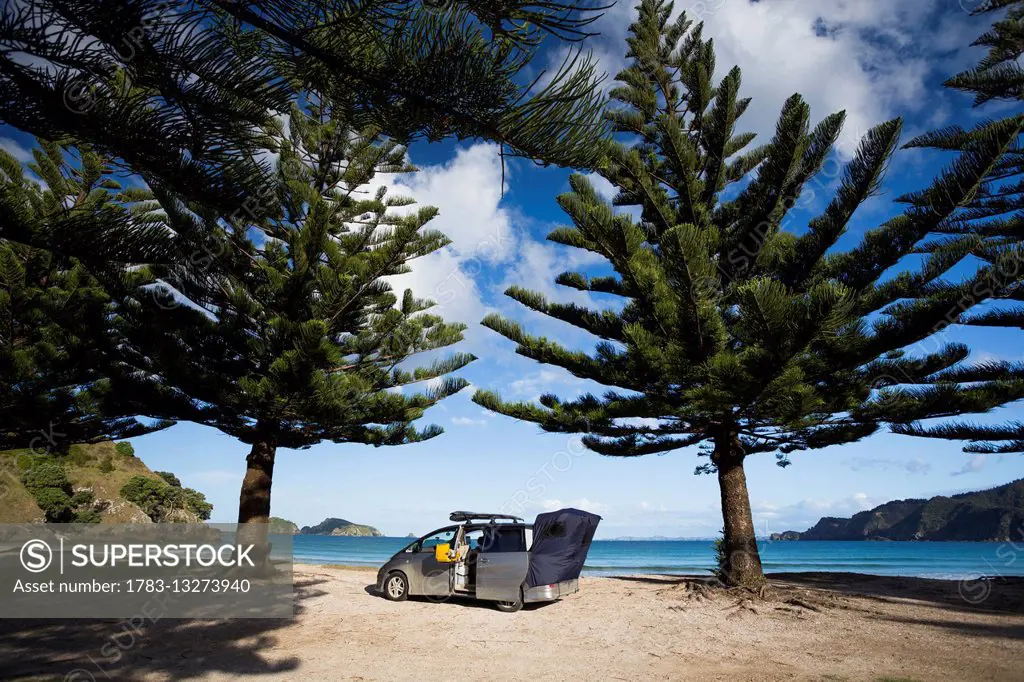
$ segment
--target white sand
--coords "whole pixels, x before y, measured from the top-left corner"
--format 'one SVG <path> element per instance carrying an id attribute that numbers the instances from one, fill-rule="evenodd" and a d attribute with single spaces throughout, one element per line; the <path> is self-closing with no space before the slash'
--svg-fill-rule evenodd
<path id="1" fill-rule="evenodd" d="M 0 678 L 62 679 L 79 666 L 97 679 L 138 680 L 418 680 L 878 680 L 884 678 L 919 680 L 1023 680 L 1024 672 L 1024 615 L 1019 611 L 1020 584 L 1008 600 L 996 590 L 986 605 L 1017 611 L 987 613 L 956 598 L 956 584 L 892 579 L 856 583 L 857 576 L 820 578 L 821 585 L 833 583 L 842 590 L 868 588 L 873 594 L 858 596 L 819 588 L 791 591 L 783 581 L 782 601 L 746 601 L 720 591 L 707 598 L 676 578 L 649 576 L 635 579 L 583 578 L 580 592 L 561 601 L 504 615 L 483 602 L 414 600 L 392 603 L 370 592 L 374 571 L 305 566 L 296 568 L 298 615 L 294 621 L 167 622 L 154 625 L 116 664 L 99 671 L 83 653 L 95 657 L 113 622 L 65 623 L 56 630 L 41 620 L 19 628 L 0 626 Z M 66 679 L 90 680 L 83 674 Z"/>

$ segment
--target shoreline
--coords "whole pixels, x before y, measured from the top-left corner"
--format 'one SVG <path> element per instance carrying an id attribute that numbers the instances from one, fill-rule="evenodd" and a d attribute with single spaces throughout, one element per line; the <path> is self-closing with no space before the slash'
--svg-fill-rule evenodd
<path id="1" fill-rule="evenodd" d="M 963 583 L 975 583 L 979 581 L 1006 581 L 1012 584 L 1024 584 L 1024 575 L 1005 575 L 995 572 L 991 574 L 980 574 L 971 572 L 955 577 L 940 577 L 925 575 L 912 575 L 877 573 L 842 570 L 809 570 L 805 571 L 766 571 L 765 575 L 769 580 L 805 578 L 827 576 L 838 579 L 843 578 L 859 581 L 863 579 L 872 580 L 879 579 L 924 581 L 957 585 Z M 584 568 L 581 579 L 612 579 L 649 576 L 701 580 L 710 580 L 710 572 L 698 573 L 684 571 L 678 572 L 658 570 L 642 571 L 625 569 L 619 572 L 604 571 L 598 572 Z M 316 568 L 368 572 L 376 572 L 385 562 L 375 565 L 294 561 L 293 566 L 297 568 Z"/>
<path id="2" fill-rule="evenodd" d="M 766 572 L 766 578 L 773 584 L 795 585 L 847 592 L 852 594 L 884 592 L 892 596 L 903 590 L 906 598 L 946 596 L 954 604 L 959 600 L 983 610 L 987 606 L 994 611 L 1018 611 L 1024 615 L 1024 576 L 996 576 L 963 580 L 910 576 L 897 576 L 845 571 L 784 571 L 780 572 Z M 715 582 L 708 574 L 682 573 L 647 573 L 625 572 L 617 575 L 582 575 L 580 581 L 646 579 L 672 581 L 691 581 L 711 584 Z M 300 575 L 315 568 L 343 572 L 376 573 L 380 566 L 309 563 L 296 562 L 292 565 Z M 978 586 L 988 583 L 988 589 L 981 591 Z M 984 599 L 978 599 L 984 593 Z"/>

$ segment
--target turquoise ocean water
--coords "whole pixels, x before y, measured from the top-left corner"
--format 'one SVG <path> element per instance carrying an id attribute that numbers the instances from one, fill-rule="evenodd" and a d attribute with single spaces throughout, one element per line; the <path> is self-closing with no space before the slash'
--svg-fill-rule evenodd
<path id="1" fill-rule="evenodd" d="M 1024 540 L 1012 543 L 930 542 L 852 542 L 832 541 L 760 542 L 761 556 L 766 572 L 830 571 L 953 579 L 979 576 L 1024 576 Z M 714 559 L 711 540 L 663 541 L 593 541 L 583 575 L 668 574 L 704 574 L 712 567 Z M 413 540 L 408 538 L 298 536 L 293 537 L 295 562 L 306 563 L 379 566 Z"/>

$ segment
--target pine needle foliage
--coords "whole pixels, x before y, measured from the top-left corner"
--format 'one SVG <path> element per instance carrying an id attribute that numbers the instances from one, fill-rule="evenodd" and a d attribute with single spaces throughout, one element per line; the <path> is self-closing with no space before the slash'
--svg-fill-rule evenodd
<path id="1" fill-rule="evenodd" d="M 252 153 L 264 124 L 313 89 L 345 107 L 356 128 L 375 127 L 406 143 L 418 138 L 478 137 L 502 143 L 509 153 L 567 166 L 590 163 L 607 128 L 602 124 L 594 65 L 577 51 L 541 88 L 522 77 L 546 35 L 569 41 L 581 41 L 602 8 L 589 2 L 508 0 L 266 0 L 243 3 L 224 0 L 39 0 L 6 4 L 0 14 L 0 121 L 50 140 L 72 135 L 142 175 L 151 187 L 159 186 L 228 216 L 252 196 L 274 187 L 273 169 Z"/>
<path id="2" fill-rule="evenodd" d="M 569 0 L 430 0 L 322 0 L 318 2 L 291 0 L 243 4 L 218 0 L 208 2 L 257 36 L 263 49 L 283 74 L 346 107 L 356 127 L 375 125 L 405 145 L 421 136 L 433 141 L 447 137 L 489 139 L 503 144 L 509 154 L 570 167 L 595 163 L 606 128 L 601 121 L 601 97 L 593 61 L 579 50 L 569 50 L 562 65 L 546 77 L 544 87 L 536 87 L 542 75 L 526 81 L 522 77 L 547 35 L 572 44 L 589 36 L 587 29 L 609 5 Z"/>
<path id="3" fill-rule="evenodd" d="M 1002 292 L 1000 302 L 984 306 L 957 321 L 962 325 L 1024 329 L 1024 262 L 1019 258 L 1020 245 L 1024 243 L 1024 152 L 1019 136 L 992 170 L 965 209 L 938 227 L 939 237 L 924 245 L 921 250 L 938 255 L 967 252 L 994 266 L 995 283 Z M 1001 16 L 972 45 L 988 47 L 988 52 L 976 66 L 947 80 L 946 86 L 974 95 L 974 106 L 979 107 L 992 101 L 1014 104 L 1009 120 L 1020 120 L 1024 98 L 1024 73 L 1020 60 L 1024 52 L 1024 3 L 1020 0 L 987 0 L 972 12 L 985 17 L 1000 11 Z M 995 427 L 960 422 L 925 425 L 918 423 L 896 425 L 895 430 L 903 434 L 968 441 L 965 451 L 976 453 L 1001 453 L 1024 452 L 1024 426 L 1019 421 Z M 924 135 L 911 142 L 911 146 L 964 153 L 985 138 L 986 123 L 970 130 L 955 126 Z M 975 378 L 979 381 L 990 380 L 984 369 Z"/>
<path id="4" fill-rule="evenodd" d="M 327 101 L 313 100 L 306 109 L 293 108 L 287 124 L 267 132 L 264 142 L 275 159 L 276 187 L 264 199 L 263 219 L 244 215 L 227 222 L 182 198 L 158 192 L 169 228 L 182 240 L 196 245 L 191 263 L 147 268 L 152 283 L 118 310 L 117 326 L 125 341 L 123 378 L 157 415 L 209 425 L 252 445 L 239 522 L 265 521 L 269 514 L 270 479 L 276 447 L 305 448 L 323 441 L 381 446 L 410 443 L 436 437 L 442 430 L 434 425 L 419 429 L 412 425 L 431 406 L 467 386 L 464 380 L 448 376 L 475 358 L 462 352 L 439 357 L 435 352 L 461 340 L 465 325 L 447 323 L 429 310 L 435 304 L 406 290 L 398 299 L 388 278 L 409 272 L 409 262 L 446 246 L 448 238 L 427 226 L 438 210 L 432 207 L 408 208 L 413 200 L 368 187 L 378 173 L 403 173 L 414 169 L 405 161 L 405 149 L 373 129 L 353 129 L 344 114 Z M 422 367 L 408 366 L 417 353 L 436 356 Z M 405 387 L 424 382 L 425 389 L 416 393 Z"/>
<path id="5" fill-rule="evenodd" d="M 106 288 L 80 261 L 0 238 L 0 449 L 29 448 L 37 452 L 66 452 L 71 444 L 132 437 L 170 426 L 170 422 L 142 423 L 134 417 L 146 409 L 111 388 L 108 373 L 116 343 L 109 332 L 111 300 Z M 145 214 L 152 204 L 142 191 L 123 187 L 110 175 L 112 168 L 87 146 L 68 151 L 53 142 L 42 142 L 25 168 L 8 153 L 0 149 L 0 182 L 5 228 L 25 229 L 28 235 L 44 233 L 57 240 L 77 238 L 76 229 L 97 225 L 96 216 L 108 216 L 107 222 L 122 225 L 129 236 L 145 230 Z M 134 246 L 121 242 L 130 252 Z"/>
<path id="6" fill-rule="evenodd" d="M 1019 138 L 994 168 L 968 205 L 935 231 L 942 236 L 924 245 L 921 250 L 931 252 L 962 250 L 965 245 L 974 245 L 973 255 L 991 262 L 1000 255 L 1000 246 L 1024 242 L 1024 217 L 1021 212 L 1024 207 L 1024 155 Z M 1017 120 L 1021 115 L 1023 71 L 1019 61 L 1024 52 L 1024 0 L 986 0 L 972 14 L 983 16 L 1005 10 L 988 31 L 974 41 L 973 45 L 988 47 L 988 53 L 976 66 L 947 80 L 945 86 L 974 95 L 974 107 L 980 107 L 991 102 L 1015 105 L 1006 120 Z M 945 151 L 963 152 L 984 138 L 988 125 L 984 122 L 971 130 L 954 125 L 922 135 L 908 143 L 908 147 Z M 972 323 L 1001 325 L 1010 318 L 978 319 Z M 1024 327 L 1024 315 L 1017 309 L 1015 317 L 1018 325 Z"/>
<path id="7" fill-rule="evenodd" d="M 152 187 L 166 182 L 171 188 L 230 214 L 254 188 L 260 186 L 265 170 L 246 152 L 259 129 L 274 112 L 286 109 L 294 91 L 265 58 L 235 49 L 228 35 L 188 12 L 188 3 L 139 0 L 43 0 L 25 3 L 8 3 L 0 15 L 0 120 L 39 137 L 56 140 L 68 136 L 89 142 L 97 151 L 143 176 Z"/>
<path id="8" fill-rule="evenodd" d="M 505 293 L 526 307 L 586 331 L 600 340 L 593 355 L 567 348 L 552 339 L 531 335 L 515 322 L 493 314 L 482 323 L 516 343 L 516 353 L 610 387 L 604 394 L 565 399 L 548 394 L 535 403 L 506 401 L 491 391 L 478 391 L 473 399 L 485 408 L 538 424 L 546 431 L 582 433 L 585 446 L 605 456 L 634 457 L 701 445 L 709 461 L 697 469 L 719 477 L 725 525 L 726 572 L 733 583 L 756 584 L 763 581 L 743 469 L 745 456 L 771 451 L 785 467 L 789 453 L 860 440 L 888 424 L 991 408 L 1024 396 L 1019 368 L 997 363 L 987 367 L 992 380 L 980 386 L 961 382 L 956 367 L 968 354 L 968 348 L 952 343 L 931 352 L 905 352 L 980 301 L 973 293 L 988 285 L 1000 293 L 992 264 L 959 283 L 942 278 L 960 259 L 936 254 L 918 269 L 906 268 L 904 258 L 972 199 L 1015 140 L 1022 124 L 1016 119 L 991 123 L 929 189 L 905 197 L 907 210 L 867 233 L 855 249 L 836 249 L 858 207 L 877 191 L 900 136 L 900 120 L 885 122 L 866 133 L 826 209 L 798 234 L 782 227 L 806 183 L 820 173 L 841 131 L 843 114 L 832 114 L 812 126 L 809 108 L 798 94 L 787 99 L 770 142 L 751 148 L 752 135 L 735 130 L 751 100 L 740 97 L 740 70 L 734 67 L 716 85 L 714 45 L 684 13 L 671 21 L 672 3 L 643 0 L 628 39 L 630 65 L 618 75 L 608 116 L 620 138 L 608 148 L 606 162 L 594 169 L 619 191 L 609 204 L 584 175 L 571 176 L 571 191 L 557 198 L 572 223 L 549 234 L 550 241 L 596 253 L 608 261 L 614 275 L 563 272 L 554 281 L 568 288 L 621 301 L 605 310 L 554 302 L 515 285 Z"/>
<path id="9" fill-rule="evenodd" d="M 990 30 L 981 35 L 972 45 L 988 48 L 988 53 L 976 66 L 949 79 L 944 85 L 975 95 L 974 105 L 978 106 L 993 100 L 1020 101 L 1024 96 L 1024 70 L 1018 60 L 1024 51 L 1024 35 L 1021 30 L 1024 19 L 1024 3 L 1019 0 L 986 0 L 971 12 L 976 16 L 1005 11 L 1000 19 L 994 21 Z"/>

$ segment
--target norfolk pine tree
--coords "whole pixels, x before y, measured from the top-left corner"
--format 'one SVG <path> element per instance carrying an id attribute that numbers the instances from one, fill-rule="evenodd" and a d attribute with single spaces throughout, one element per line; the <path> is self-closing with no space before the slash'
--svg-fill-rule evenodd
<path id="1" fill-rule="evenodd" d="M 294 107 L 285 130 L 269 131 L 266 142 L 276 159 L 276 188 L 264 199 L 266 220 L 227 222 L 180 197 L 161 195 L 169 227 L 184 239 L 193 239 L 204 263 L 150 268 L 153 285 L 171 293 L 165 298 L 141 295 L 124 302 L 116 324 L 125 341 L 123 378 L 145 402 L 151 414 L 212 426 L 250 445 L 239 503 L 238 523 L 266 523 L 270 515 L 272 477 L 277 447 L 306 448 L 323 441 L 384 446 L 422 441 L 442 433 L 437 425 L 419 429 L 411 425 L 433 404 L 465 387 L 465 380 L 445 376 L 475 359 L 463 352 L 437 357 L 423 367 L 408 368 L 410 356 L 443 348 L 461 340 L 464 325 L 447 323 L 429 311 L 434 302 L 417 298 L 407 289 L 399 300 L 386 279 L 409 271 L 408 262 L 446 246 L 448 239 L 426 226 L 438 211 L 431 207 L 395 214 L 412 200 L 364 189 L 377 173 L 410 172 L 403 147 L 381 137 L 377 128 L 354 130 L 330 102 L 314 98 L 305 111 Z M 404 391 L 403 386 L 426 381 L 421 392 Z"/>
<path id="2" fill-rule="evenodd" d="M 1004 156 L 962 216 L 939 228 L 940 236 L 922 250 L 933 252 L 970 245 L 972 254 L 988 262 L 996 260 L 1011 247 L 1024 241 L 1024 155 L 1019 140 Z M 1015 114 L 1019 116 L 1024 95 L 1024 70 L 1019 62 L 1024 50 L 1024 3 L 1020 0 L 989 0 L 972 13 L 983 16 L 1006 8 L 1005 16 L 993 23 L 991 29 L 976 40 L 973 45 L 989 47 L 988 52 L 976 67 L 955 76 L 946 82 L 946 86 L 974 95 L 974 107 L 994 101 L 1016 103 Z M 894 430 L 901 433 L 955 440 L 969 440 L 965 450 L 974 453 L 1024 453 L 1024 423 L 1016 422 L 995 426 L 960 422 L 925 426 L 920 424 L 897 425 Z M 1006 327 L 1024 330 L 1024 262 L 1006 259 L 1002 275 L 1005 282 L 1004 304 L 960 319 L 959 324 L 986 327 Z M 961 151 L 971 145 L 984 128 L 980 126 L 971 131 L 952 127 L 919 138 L 914 145 L 941 150 Z M 978 380 L 989 378 L 981 374 Z"/>
<path id="3" fill-rule="evenodd" d="M 129 396 L 112 389 L 105 369 L 109 367 L 116 342 L 108 329 L 113 302 L 101 282 L 76 259 L 0 239 L 0 449 L 29 448 L 37 452 L 65 453 L 70 445 L 137 436 L 168 426 L 170 422 L 142 423 L 134 417 L 146 411 Z M 54 143 L 42 142 L 28 167 L 45 185 L 27 176 L 18 160 L 0 149 L 0 192 L 5 210 L 2 218 L 6 227 L 16 226 L 29 241 L 57 238 L 63 245 L 96 233 L 88 228 L 103 224 L 119 226 L 123 236 L 137 235 L 137 243 L 146 243 L 146 214 L 154 206 L 144 191 L 123 188 L 109 175 L 111 170 L 102 157 L 85 146 L 72 151 Z M 130 253 L 133 245 L 120 238 L 118 251 L 103 254 L 107 257 L 143 257 L 142 253 Z"/>
<path id="4" fill-rule="evenodd" d="M 529 308 L 582 329 L 601 339 L 593 355 L 568 349 L 548 338 L 531 336 L 516 323 L 493 314 L 482 323 L 518 344 L 515 352 L 609 387 L 606 393 L 567 400 L 548 393 L 536 403 L 506 401 L 489 391 L 478 391 L 473 400 L 490 410 L 538 424 L 544 431 L 582 433 L 587 448 L 608 456 L 633 457 L 700 445 L 709 461 L 697 469 L 718 474 L 724 522 L 724 579 L 736 585 L 755 586 L 764 582 L 743 466 L 747 455 L 772 451 L 784 467 L 791 452 L 850 442 L 869 436 L 885 424 L 984 409 L 1024 396 L 1024 382 L 1011 377 L 976 387 L 958 382 L 956 367 L 970 352 L 957 343 L 911 356 L 902 349 L 927 337 L 964 296 L 995 277 L 988 266 L 961 283 L 940 280 L 958 259 L 944 254 L 931 257 L 921 268 L 882 278 L 965 202 L 1016 138 L 1020 121 L 993 123 L 928 190 L 903 197 L 908 209 L 867 233 L 858 246 L 842 253 L 833 248 L 859 206 L 877 190 L 901 132 L 898 119 L 875 127 L 863 138 L 829 206 L 798 235 L 781 227 L 804 185 L 819 172 L 840 132 L 844 115 L 832 114 L 811 128 L 808 106 L 795 94 L 785 104 L 770 144 L 744 152 L 754 135 L 735 133 L 736 121 L 751 102 L 738 96 L 741 74 L 735 67 L 714 87 L 714 47 L 684 14 L 670 22 L 671 3 L 644 0 L 628 38 L 630 66 L 618 75 L 608 118 L 629 144 L 611 143 L 606 163 L 595 169 L 618 189 L 613 205 L 639 208 L 639 220 L 611 208 L 583 175 L 570 177 L 572 191 L 557 198 L 573 225 L 553 230 L 550 241 L 600 254 L 610 263 L 614 275 L 567 272 L 557 276 L 557 284 L 624 302 L 606 310 L 550 302 L 540 294 L 513 285 L 506 294 Z M 1010 373 L 1011 367 L 990 364 L 991 373 Z M 927 379 L 945 375 L 948 380 L 935 384 Z"/>

